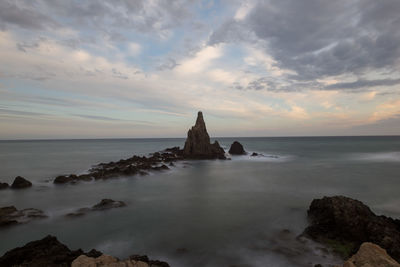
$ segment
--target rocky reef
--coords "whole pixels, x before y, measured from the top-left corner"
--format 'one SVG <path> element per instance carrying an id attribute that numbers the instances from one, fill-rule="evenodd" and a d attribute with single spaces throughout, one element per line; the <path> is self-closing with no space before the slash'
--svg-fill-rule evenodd
<path id="1" fill-rule="evenodd" d="M 127 205 L 122 201 L 117 201 L 110 199 L 102 199 L 99 203 L 89 208 L 89 207 L 79 209 L 76 211 L 75 212 L 66 214 L 67 217 L 77 217 L 82 216 L 90 212 L 95 211 L 101 211 L 116 208 L 124 207 Z"/>
<path id="2" fill-rule="evenodd" d="M 373 243 L 365 242 L 360 247 L 357 253 L 355 254 L 344 263 L 342 267 L 400 267 L 400 264 L 390 257 L 385 250 Z"/>
<path id="3" fill-rule="evenodd" d="M 156 260 L 151 260 L 146 256 L 140 256 L 136 255 L 132 256 L 127 260 L 121 261 L 116 258 L 103 254 L 97 250 L 93 249 L 86 253 L 80 249 L 72 251 L 65 245 L 58 241 L 56 237 L 49 235 L 40 240 L 30 242 L 23 246 L 11 250 L 5 253 L 0 259 L 0 266 L 7 266 L 51 267 L 71 267 L 69 266 L 80 267 L 100 266 L 105 267 L 125 266 L 140 267 L 169 267 L 168 263 Z"/>
<path id="4" fill-rule="evenodd" d="M 216 140 L 212 145 L 210 142 L 210 138 L 207 132 L 205 123 L 203 118 L 203 114 L 199 110 L 195 125 L 188 131 L 187 138 L 184 145 L 183 154 L 184 158 L 193 159 L 226 159 L 224 149 L 220 147 L 219 143 Z"/>
<path id="5" fill-rule="evenodd" d="M 7 206 L 9 207 L 4 207 L 0 208 L 0 227 L 10 226 L 13 225 L 30 222 L 31 221 L 35 219 L 47 218 L 43 211 L 37 209 L 31 208 L 20 210 L 19 210 L 13 206 Z"/>
<path id="6" fill-rule="evenodd" d="M 329 246 L 336 252 L 346 258 L 355 253 L 363 242 L 371 242 L 378 245 L 387 251 L 389 255 L 399 262 L 400 258 L 400 220 L 394 219 L 384 216 L 379 216 L 373 213 L 368 206 L 357 200 L 342 196 L 334 196 L 332 197 L 324 197 L 321 199 L 314 199 L 311 204 L 308 211 L 308 217 L 310 224 L 304 231 L 305 235 L 317 241 L 325 244 Z"/>
<path id="7" fill-rule="evenodd" d="M 237 141 L 234 141 L 231 145 L 229 151 L 230 154 L 233 155 L 243 155 L 247 154 L 243 147 L 243 145 Z"/>
<path id="8" fill-rule="evenodd" d="M 9 188 L 9 184 L 7 183 L 0 182 L 0 190 Z"/>

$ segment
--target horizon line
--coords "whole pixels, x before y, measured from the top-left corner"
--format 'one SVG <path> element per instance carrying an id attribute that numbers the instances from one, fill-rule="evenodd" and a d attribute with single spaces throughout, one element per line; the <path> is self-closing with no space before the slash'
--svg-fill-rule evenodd
<path id="1" fill-rule="evenodd" d="M 0 139 L 0 142 L 9 141 L 57 141 L 90 140 L 119 140 L 142 139 L 184 139 L 187 137 L 104 137 L 100 138 L 39 138 L 27 139 L 23 138 L 19 139 Z M 210 139 L 225 138 L 299 138 L 322 137 L 400 137 L 400 133 L 399 135 L 297 135 L 267 136 L 226 136 L 210 137 Z"/>

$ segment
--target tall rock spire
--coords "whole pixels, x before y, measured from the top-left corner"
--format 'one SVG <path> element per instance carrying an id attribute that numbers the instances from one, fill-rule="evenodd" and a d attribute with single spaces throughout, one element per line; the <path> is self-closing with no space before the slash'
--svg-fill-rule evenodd
<path id="1" fill-rule="evenodd" d="M 211 159 L 216 158 L 225 159 L 225 153 L 223 149 L 219 145 L 216 140 L 213 145 L 210 142 L 210 138 L 207 132 L 202 112 L 200 110 L 197 117 L 196 123 L 188 132 L 188 133 L 183 152 L 185 158 L 204 159 Z"/>

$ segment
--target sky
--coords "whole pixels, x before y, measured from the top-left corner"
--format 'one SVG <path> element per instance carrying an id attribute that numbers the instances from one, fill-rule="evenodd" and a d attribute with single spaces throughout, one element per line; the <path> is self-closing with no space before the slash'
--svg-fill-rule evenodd
<path id="1" fill-rule="evenodd" d="M 394 0 L 246 0 L 186 0 L 95 0 L 0 0 L 0 139 L 127 138 L 168 137 L 184 137 L 189 127 L 193 125 L 198 111 L 202 110 L 210 136 L 307 136 L 330 135 L 400 135 L 400 0 Z"/>

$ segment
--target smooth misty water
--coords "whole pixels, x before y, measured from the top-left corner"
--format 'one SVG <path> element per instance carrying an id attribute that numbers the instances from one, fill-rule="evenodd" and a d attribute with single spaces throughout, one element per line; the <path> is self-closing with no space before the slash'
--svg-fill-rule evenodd
<path id="1" fill-rule="evenodd" d="M 333 263 L 339 260 L 330 256 L 324 257 L 317 244 L 297 242 L 295 238 L 307 226 L 306 211 L 313 198 L 341 194 L 361 200 L 379 214 L 400 217 L 400 137 L 311 137 L 307 138 L 219 138 L 220 143 L 226 147 L 235 140 L 240 141 L 248 151 L 262 152 L 266 157 L 252 158 L 248 156 L 232 157 L 231 161 L 188 161 L 179 163 L 172 170 L 147 176 L 136 176 L 74 185 L 56 186 L 46 181 L 60 174 L 79 173 L 86 171 L 93 164 L 126 158 L 134 154 L 145 154 L 176 145 L 183 146 L 184 139 L 71 140 L 67 141 L 0 141 L 0 181 L 11 182 L 15 176 L 22 175 L 35 183 L 33 188 L 19 191 L 7 190 L 0 191 L 0 206 L 13 205 L 20 209 L 32 207 L 44 210 L 51 217 L 27 224 L 0 230 L 0 255 L 10 249 L 51 234 L 55 235 L 72 249 L 81 248 L 85 250 L 95 248 L 109 254 L 123 258 L 133 254 L 148 254 L 150 258 L 168 261 L 173 266 L 310 266 L 314 263 Z M 80 218 L 67 219 L 63 215 L 78 208 L 94 205 L 103 198 L 126 201 L 128 207 L 102 212 L 92 213 Z M 290 233 L 283 234 L 282 229 L 289 229 Z"/>

